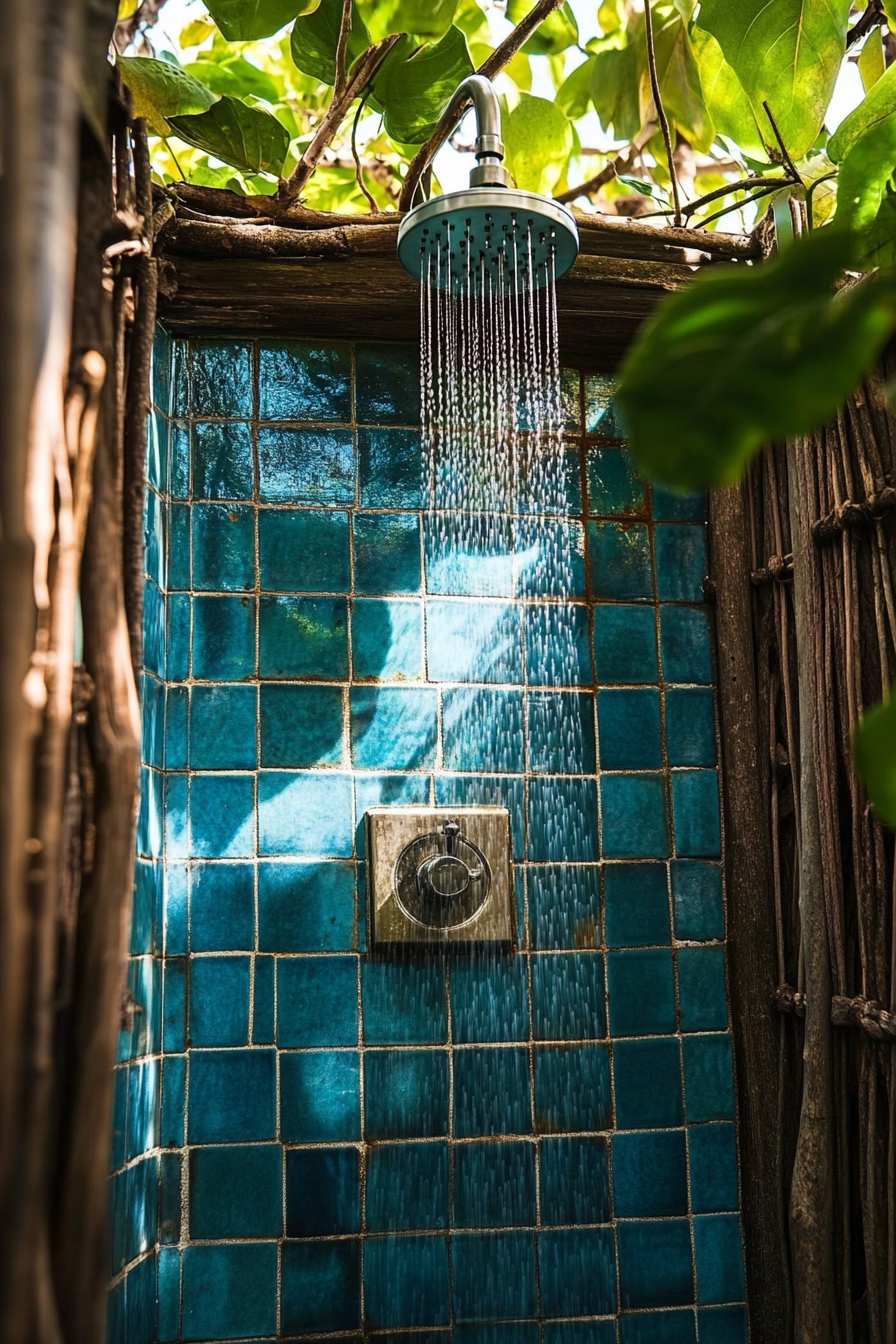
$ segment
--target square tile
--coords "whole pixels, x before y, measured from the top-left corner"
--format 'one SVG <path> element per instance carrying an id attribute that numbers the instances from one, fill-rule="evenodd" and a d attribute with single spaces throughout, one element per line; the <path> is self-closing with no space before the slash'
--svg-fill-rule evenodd
<path id="1" fill-rule="evenodd" d="M 613 951 L 608 954 L 607 967 L 610 1007 L 610 1031 L 613 1036 L 648 1036 L 675 1031 L 677 1027 L 672 950 L 651 949 L 631 951 Z"/>
<path id="2" fill-rule="evenodd" d="M 364 1058 L 365 1140 L 442 1137 L 448 1134 L 448 1054 L 442 1050 L 367 1051 Z"/>
<path id="3" fill-rule="evenodd" d="M 355 350 L 356 366 L 356 417 L 359 423 L 376 425 L 393 424 L 415 425 L 420 422 L 420 375 L 419 362 L 414 345 L 382 342 L 378 343 L 358 343 Z"/>
<path id="4" fill-rule="evenodd" d="M 653 595 L 653 578 L 649 530 L 641 524 L 609 522 L 599 523 L 588 522 L 587 531 L 591 585 L 595 598 L 628 601 L 639 598 L 650 599 Z"/>
<path id="5" fill-rule="evenodd" d="M 365 1318 L 372 1328 L 448 1325 L 450 1317 L 448 1256 L 446 1241 L 443 1237 L 390 1236 L 382 1238 L 368 1239 L 365 1244 L 364 1267 Z"/>
<path id="6" fill-rule="evenodd" d="M 585 535 L 581 523 L 574 521 L 557 521 L 539 518 L 527 518 L 517 522 L 514 528 L 515 567 L 517 572 L 517 589 L 521 595 L 532 597 L 554 597 L 559 587 L 563 595 L 572 598 L 584 598 L 586 594 L 585 573 Z"/>
<path id="7" fill-rule="evenodd" d="M 360 1232 L 360 1203 L 359 1154 L 356 1148 L 286 1150 L 286 1237 L 323 1237 Z"/>
<path id="8" fill-rule="evenodd" d="M 692 1304 L 694 1297 L 692 1260 L 689 1222 L 685 1219 L 667 1219 L 654 1221 L 621 1223 L 618 1227 L 619 1273 L 623 1308 L 666 1307 Z"/>
<path id="9" fill-rule="evenodd" d="M 261 766 L 298 768 L 324 765 L 341 765 L 343 760 L 343 693 L 341 687 L 327 686 L 262 684 L 259 695 Z"/>
<path id="10" fill-rule="evenodd" d="M 272 1139 L 276 1137 L 276 1052 L 272 1050 L 227 1050 L 199 1051 L 190 1052 L 190 1100 L 188 1116 L 188 1143 L 220 1143 Z"/>
<path id="11" fill-rule="evenodd" d="M 693 607 L 678 607 L 663 604 L 660 608 L 660 639 L 664 678 L 668 682 L 710 684 L 712 680 L 712 649 L 708 616 L 705 610 Z"/>
<path id="12" fill-rule="evenodd" d="M 270 1334 L 276 1329 L 277 1285 L 277 1245 L 272 1243 L 189 1246 L 183 1252 L 182 1338 L 186 1340 L 231 1339 Z"/>
<path id="13" fill-rule="evenodd" d="M 692 941 L 719 939 L 725 937 L 725 915 L 722 888 L 722 876 L 720 865 L 686 860 L 675 860 L 671 865 L 675 934 L 678 939 Z"/>
<path id="14" fill-rule="evenodd" d="M 605 906 L 606 938 L 608 947 L 640 946 L 671 943 L 670 908 L 666 865 L 654 863 L 624 864 L 612 863 L 605 867 Z"/>
<path id="15" fill-rule="evenodd" d="M 279 1056 L 280 1078 L 280 1137 L 282 1142 L 312 1143 L 353 1142 L 361 1139 L 360 1110 L 360 1075 L 359 1056 L 356 1051 L 327 1051 L 284 1053 Z"/>
<path id="16" fill-rule="evenodd" d="M 423 515 L 426 585 L 429 594 L 487 597 L 511 597 L 515 592 L 513 545 L 509 522 L 499 515 L 440 511 Z"/>
<path id="17" fill-rule="evenodd" d="M 170 449 L 170 465 L 169 486 L 172 499 L 188 499 L 191 491 L 191 467 L 190 436 L 188 423 L 183 420 L 171 420 L 169 429 Z"/>
<path id="18" fill-rule="evenodd" d="M 165 765 L 169 771 L 186 769 L 188 762 L 188 726 L 189 692 L 187 688 L 169 685 L 166 698 L 165 729 Z"/>
<path id="19" fill-rule="evenodd" d="M 526 653 L 526 675 L 529 686 L 565 686 L 574 685 L 591 686 L 593 681 L 589 608 L 583 604 L 552 603 L 527 605 L 524 610 L 524 622 Z"/>
<path id="20" fill-rule="evenodd" d="M 733 1086 L 731 1041 L 727 1033 L 685 1037 L 682 1043 L 687 1117 L 690 1123 L 712 1120 L 734 1119 L 735 1103 Z"/>
<path id="21" fill-rule="evenodd" d="M 238 864 L 198 863 L 193 865 L 190 886 L 190 949 L 195 952 L 252 950 L 255 945 L 255 925 L 254 864 Z"/>
<path id="22" fill-rule="evenodd" d="M 540 1344 L 540 1332 L 538 1323 L 534 1321 L 524 1322 L 517 1321 L 510 1323 L 478 1323 L 469 1325 L 461 1324 L 455 1327 L 455 1339 L 466 1344 Z M 427 1344 L 442 1344 L 440 1336 L 427 1337 Z M 416 1341 L 405 1340 L 402 1344 L 416 1344 Z"/>
<path id="23" fill-rule="evenodd" d="M 643 606 L 599 603 L 594 608 L 594 650 L 597 679 L 600 684 L 632 684 L 657 682 L 658 674 L 656 612 L 653 606 Z"/>
<path id="24" fill-rule="evenodd" d="M 250 418 L 254 413 L 253 398 L 252 347 L 247 344 L 225 341 L 191 341 L 189 349 L 191 409 L 194 415 L 225 417 Z"/>
<path id="25" fill-rule="evenodd" d="M 283 1234 L 283 1156 L 279 1145 L 241 1145 L 237 1146 L 190 1147 L 189 1152 L 189 1216 L 190 1238 L 194 1240 L 215 1240 L 263 1237 L 278 1238 Z"/>
<path id="26" fill-rule="evenodd" d="M 674 1310 L 635 1314 L 622 1314 L 620 1324 L 620 1344 L 695 1344 L 694 1312 L 690 1310 Z"/>
<path id="27" fill-rule="evenodd" d="M 700 1344 L 748 1344 L 747 1306 L 726 1306 L 713 1308 L 703 1309 L 698 1312 Z"/>
<path id="28" fill-rule="evenodd" d="M 545 1323 L 544 1344 L 617 1344 L 616 1327 L 615 1320 L 604 1320 L 598 1321 L 562 1321 Z"/>
<path id="29" fill-rule="evenodd" d="M 254 769 L 257 764 L 256 734 L 257 700 L 255 686 L 214 685 L 216 686 L 193 686 L 190 699 L 190 725 L 189 748 L 190 765 L 193 770 Z"/>
<path id="30" fill-rule="evenodd" d="M 676 849 L 677 854 L 683 857 L 717 858 L 721 847 L 718 776 L 715 770 L 674 772 L 672 776 L 672 801 Z"/>
<path id="31" fill-rule="evenodd" d="M 300 429 L 263 426 L 258 429 L 259 496 L 262 503 L 283 503 L 333 505 L 355 503 L 354 434 L 349 428 Z"/>
<path id="32" fill-rule="evenodd" d="M 314 1331 L 357 1328 L 360 1324 L 360 1242 L 356 1239 L 337 1241 L 287 1242 L 282 1247 L 280 1331 L 290 1335 Z"/>
<path id="33" fill-rule="evenodd" d="M 422 437 L 419 430 L 374 427 L 357 430 L 359 467 L 360 501 L 363 508 L 419 508 L 424 506 L 426 499 L 424 482 L 428 479 L 428 466 L 423 459 Z"/>
<path id="34" fill-rule="evenodd" d="M 598 434 L 605 437 L 621 437 L 621 431 L 615 417 L 615 378 L 602 374 L 590 374 L 585 377 L 585 429 L 588 434 Z"/>
<path id="35" fill-rule="evenodd" d="M 192 529 L 192 566 L 193 587 L 199 590 L 237 591 L 255 588 L 255 510 L 242 505 L 195 504 L 191 507 Z"/>
<path id="36" fill-rule="evenodd" d="M 728 1025 L 728 1018 L 724 950 L 720 947 L 687 947 L 678 951 L 679 998 L 681 1015 L 681 1030 L 685 1032 L 724 1030 Z"/>
<path id="37" fill-rule="evenodd" d="M 703 597 L 703 582 L 708 570 L 705 527 L 679 524 L 660 524 L 655 527 L 655 536 L 658 595 L 661 601 L 685 600 L 699 602 Z"/>
<path id="38" fill-rule="evenodd" d="M 478 954 L 451 963 L 451 980 L 452 1039 L 459 1044 L 494 1042 L 527 1041 L 529 1036 L 529 999 L 526 960 L 521 956 L 500 954 L 492 956 Z"/>
<path id="39" fill-rule="evenodd" d="M 163 1152 L 160 1156 L 159 1178 L 159 1245 L 176 1245 L 180 1243 L 182 1218 L 181 1201 L 182 1177 L 182 1159 L 180 1154 Z M 150 1341 L 154 1340 L 151 1332 Z"/>
<path id="40" fill-rule="evenodd" d="M 420 527 L 418 515 L 410 513 L 367 514 L 355 512 L 353 519 L 355 590 L 360 594 L 375 595 L 393 593 L 419 593 L 421 585 L 421 562 Z"/>
<path id="41" fill-rule="evenodd" d="M 263 863 L 259 865 L 258 896 L 259 950 L 279 953 L 348 951 L 353 947 L 355 910 L 355 876 L 353 863 L 328 861 L 317 863 Z"/>
<path id="42" fill-rule="evenodd" d="M 647 481 L 639 476 L 628 452 L 622 448 L 599 448 L 588 450 L 586 456 L 589 513 L 601 516 L 622 515 L 628 517 L 644 517 L 649 511 Z"/>
<path id="43" fill-rule="evenodd" d="M 252 1044 L 257 1045 L 270 1045 L 275 1043 L 276 1034 L 275 1025 L 275 959 L 271 956 L 255 956 L 254 961 L 254 977 L 252 1015 Z"/>
<path id="44" fill-rule="evenodd" d="M 738 1206 L 738 1171 L 736 1133 L 734 1125 L 729 1123 L 691 1126 L 689 1134 L 691 1198 L 693 1211 L 697 1213 L 735 1212 Z"/>
<path id="45" fill-rule="evenodd" d="M 694 1217 L 694 1240 L 697 1269 L 698 1301 L 702 1306 L 741 1302 L 745 1296 L 743 1248 L 739 1216 L 735 1214 Z"/>
<path id="46" fill-rule="evenodd" d="M 350 567 L 348 513 L 318 509 L 280 509 L 259 510 L 259 539 L 260 585 L 263 590 L 279 592 L 343 593 L 349 591 L 351 584 Z"/>
<path id="47" fill-rule="evenodd" d="M 503 775 L 492 776 L 474 775 L 454 775 L 438 772 L 435 777 L 436 805 L 441 806 L 477 806 L 481 805 L 506 807 L 509 811 L 513 854 L 514 861 L 524 857 L 524 840 L 525 790 L 523 777 Z"/>
<path id="48" fill-rule="evenodd" d="M 170 410 L 171 384 L 171 338 L 163 327 L 157 325 L 154 337 L 152 356 L 151 390 L 153 403 L 166 417 Z"/>
<path id="49" fill-rule="evenodd" d="M 532 1126 L 530 1098 L 528 1050 L 516 1047 L 490 1047 L 459 1050 L 454 1053 L 454 1134 L 461 1138 L 506 1134 L 530 1134 Z"/>
<path id="50" fill-rule="evenodd" d="M 358 962 L 355 956 L 298 957 L 278 959 L 277 976 L 277 1042 L 280 1048 L 353 1046 L 358 1044 Z"/>
<path id="51" fill-rule="evenodd" d="M 581 861 L 594 863 L 599 857 L 598 812 L 597 782 L 589 778 L 535 777 L 530 780 L 528 813 L 529 831 L 528 857 L 533 862 Z"/>
<path id="52" fill-rule="evenodd" d="M 223 775 L 199 774 L 192 777 L 190 787 L 190 827 L 193 855 L 200 858 L 247 857 L 253 855 L 255 839 L 255 777 L 251 775 Z"/>
<path id="53" fill-rule="evenodd" d="M 347 603 L 344 598 L 279 596 L 260 599 L 260 650 L 259 669 L 261 677 L 274 679 L 317 678 L 327 680 L 343 680 L 348 678 L 348 620 Z"/>
<path id="54" fill-rule="evenodd" d="M 254 492 L 254 457 L 251 426 L 244 422 L 213 422 L 195 422 L 192 431 L 192 498 L 199 500 L 251 500 Z"/>
<path id="55" fill-rule="evenodd" d="M 193 958 L 190 968 L 190 1030 L 191 1044 L 195 1046 L 239 1046 L 248 1044 L 249 1020 L 249 997 L 251 960 L 247 955 Z"/>
<path id="56" fill-rule="evenodd" d="M 351 736 L 353 766 L 360 769 L 389 770 L 419 769 L 435 765 L 438 729 L 438 691 L 434 688 L 371 688 L 353 687 L 350 692 Z"/>
<path id="57" fill-rule="evenodd" d="M 431 599 L 426 602 L 428 679 L 435 681 L 521 684 L 522 674 L 520 609 L 516 606 L 493 600 L 466 601 L 447 599 Z"/>
<path id="58" fill-rule="evenodd" d="M 163 1035 L 163 1049 L 167 1052 L 178 1052 L 186 1049 L 187 985 L 187 962 L 185 958 L 166 958 L 164 970 L 164 1007 L 162 1023 Z"/>
<path id="59" fill-rule="evenodd" d="M 583 512 L 579 447 L 577 443 L 565 443 L 557 453 L 551 444 L 541 456 L 528 450 L 519 466 L 519 478 L 516 484 L 516 510 L 521 513 L 547 513 L 579 515 Z"/>
<path id="60" fill-rule="evenodd" d="M 665 858 L 669 853 L 665 789 L 662 775 L 632 775 L 620 774 L 603 776 L 601 782 L 601 799 L 603 848 L 604 858 Z"/>
<path id="61" fill-rule="evenodd" d="M 377 1232 L 419 1229 L 444 1229 L 448 1226 L 450 1185 L 448 1143 L 439 1141 L 411 1144 L 378 1144 L 368 1149 L 366 1188 L 366 1225 L 369 1231 Z"/>
<path id="62" fill-rule="evenodd" d="M 289 855 L 315 857 L 349 858 L 352 854 L 352 781 L 349 775 L 326 771 L 300 773 L 278 772 L 261 772 L 259 778 L 259 853 L 264 856 Z"/>
<path id="63" fill-rule="evenodd" d="M 456 1145 L 454 1152 L 454 1210 L 455 1226 L 461 1228 L 479 1228 L 523 1226 L 534 1226 L 536 1218 L 535 1146 L 529 1142 L 490 1141 Z"/>
<path id="64" fill-rule="evenodd" d="M 635 770 L 660 768 L 662 764 L 659 691 L 653 688 L 626 690 L 600 690 L 597 699 L 601 770 Z"/>
<path id="65" fill-rule="evenodd" d="M 543 1138 L 540 1144 L 541 1225 L 572 1225 L 610 1222 L 609 1167 L 606 1140 L 602 1138 L 576 1137 L 572 1138 Z"/>
<path id="66" fill-rule="evenodd" d="M 188 920 L 187 865 L 168 862 L 165 866 L 167 870 L 165 886 L 164 947 L 166 956 L 186 954 L 188 939 Z M 194 865 L 194 870 L 201 865 Z"/>
<path id="67" fill-rule="evenodd" d="M 352 604 L 352 659 L 355 679 L 408 680 L 419 679 L 423 674 L 423 607 L 420 601 L 392 600 L 355 600 Z"/>
<path id="68" fill-rule="evenodd" d="M 453 1289 L 455 1319 L 461 1322 L 479 1319 L 485 1315 L 494 1320 L 534 1315 L 536 1310 L 534 1237 L 531 1232 L 455 1233 L 452 1239 Z"/>
<path id="69" fill-rule="evenodd" d="M 642 1129 L 660 1126 L 677 1126 L 683 1123 L 682 1073 L 680 1043 L 675 1037 L 668 1036 L 652 1039 L 615 1041 L 613 1051 L 613 1065 L 615 1085 L 616 1121 L 618 1129 Z"/>
<path id="70" fill-rule="evenodd" d="M 362 962 L 362 1005 L 364 1042 L 368 1045 L 439 1044 L 447 1043 L 448 1029 L 445 965 L 439 961 L 418 963 L 402 959 L 398 961 L 382 961 L 366 960 Z"/>
<path id="71" fill-rule="evenodd" d="M 594 774 L 596 770 L 596 756 L 593 695 L 589 693 L 530 691 L 528 697 L 529 768 L 531 772 L 553 774 Z"/>
<path id="72" fill-rule="evenodd" d="M 172 394 L 170 409 L 172 415 L 185 415 L 189 413 L 190 407 L 189 350 L 187 341 L 182 339 L 174 339 L 171 344 L 171 372 Z"/>
<path id="73" fill-rule="evenodd" d="M 493 690 L 482 688 L 447 688 L 442 694 L 443 765 L 450 770 L 520 773 L 525 769 L 524 712 L 522 690 Z"/>
<path id="74" fill-rule="evenodd" d="M 256 663 L 255 638 L 255 599 L 248 597 L 197 597 L 192 599 L 192 671 L 194 677 L 215 680 L 237 680 L 254 676 Z"/>
<path id="75" fill-rule="evenodd" d="M 652 492 L 652 508 L 653 516 L 656 521 L 677 521 L 704 522 L 706 518 L 706 496 L 701 493 L 680 493 L 654 485 Z"/>
<path id="76" fill-rule="evenodd" d="M 621 1133 L 614 1137 L 612 1154 L 616 1218 L 674 1216 L 688 1214 L 687 1156 L 684 1130 L 669 1130 L 641 1133 Z"/>
<path id="77" fill-rule="evenodd" d="M 603 956 L 593 952 L 534 954 L 531 959 L 534 1039 L 542 1041 L 600 1039 L 606 1036 L 605 990 Z"/>
<path id="78" fill-rule="evenodd" d="M 677 687 L 668 690 L 665 697 L 667 755 L 670 766 L 715 766 L 716 760 L 715 721 L 713 707 L 713 694 L 710 689 Z"/>
<path id="79" fill-rule="evenodd" d="M 598 947 L 601 941 L 600 926 L 600 870 L 596 866 L 586 867 L 570 864 L 558 864 L 527 868 L 530 933 L 533 947 L 546 950 Z"/>
<path id="80" fill-rule="evenodd" d="M 169 682 L 184 681 L 189 674 L 189 670 L 192 630 L 192 601 L 189 594 L 169 594 L 167 601 L 167 665 L 166 669 Z M 197 599 L 197 605 L 204 606 L 218 602 L 227 603 L 232 599 Z M 250 648 L 252 666 L 254 670 L 254 636 Z M 147 585 L 146 596 L 151 592 L 151 585 Z M 247 599 L 236 599 L 240 605 Z M 254 633 L 254 604 L 252 605 Z"/>
<path id="81" fill-rule="evenodd" d="M 540 1232 L 539 1237 L 540 1281 L 543 1313 L 548 1316 L 589 1315 L 606 1315 L 616 1311 L 616 1260 L 612 1229 L 608 1228 L 575 1228 Z"/>
<path id="82" fill-rule="evenodd" d="M 145 587 L 144 616 L 143 630 L 144 638 L 144 669 L 160 677 L 165 675 L 166 649 L 166 615 L 165 602 L 157 587 L 151 580 L 147 580 Z"/>
<path id="83" fill-rule="evenodd" d="M 612 1106 L 609 1055 L 605 1045 L 559 1045 L 537 1047 L 535 1053 L 535 1111 L 536 1127 L 539 1133 L 590 1132 L 606 1129 L 611 1124 Z"/>
<path id="84" fill-rule="evenodd" d="M 301 341 L 262 342 L 259 353 L 259 419 L 269 421 L 350 422 L 352 413 L 351 398 L 351 350 L 349 344 L 337 343 L 326 345 Z"/>

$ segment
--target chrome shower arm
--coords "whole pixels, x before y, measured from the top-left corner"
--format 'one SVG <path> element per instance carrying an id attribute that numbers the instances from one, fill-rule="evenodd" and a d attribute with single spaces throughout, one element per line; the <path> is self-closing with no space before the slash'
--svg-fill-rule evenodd
<path id="1" fill-rule="evenodd" d="M 448 104 L 447 111 L 460 113 L 461 105 L 468 96 L 472 100 L 477 124 L 475 148 L 477 167 L 471 171 L 470 186 L 497 186 L 508 187 L 512 184 L 510 174 L 503 165 L 504 147 L 501 135 L 501 119 L 499 102 L 491 81 L 481 74 L 472 74 L 459 85 Z"/>

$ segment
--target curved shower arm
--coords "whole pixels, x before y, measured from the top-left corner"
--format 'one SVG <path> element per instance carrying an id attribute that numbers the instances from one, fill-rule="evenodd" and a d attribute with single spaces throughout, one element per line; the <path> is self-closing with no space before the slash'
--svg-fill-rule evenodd
<path id="1" fill-rule="evenodd" d="M 511 184 L 510 174 L 502 163 L 505 151 L 501 135 L 501 116 L 498 98 L 491 81 L 481 74 L 471 74 L 459 85 L 446 107 L 446 112 L 450 115 L 456 112 L 459 120 L 464 101 L 469 97 L 473 104 L 477 125 L 475 151 L 478 166 L 471 171 L 470 186 L 507 186 Z"/>

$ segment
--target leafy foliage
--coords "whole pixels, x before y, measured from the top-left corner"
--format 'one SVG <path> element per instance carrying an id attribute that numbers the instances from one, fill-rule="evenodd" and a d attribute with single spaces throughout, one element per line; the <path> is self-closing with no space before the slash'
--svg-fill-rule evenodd
<path id="1" fill-rule="evenodd" d="M 186 72 L 168 62 L 145 58 L 133 58 L 119 57 L 118 63 L 122 70 L 122 75 L 133 95 L 136 115 L 144 117 L 151 132 L 163 136 L 169 133 L 167 118 L 177 114 L 189 114 L 205 111 L 214 101 L 214 96 L 210 90 Z"/>
<path id="2" fill-rule="evenodd" d="M 465 36 L 458 28 L 452 26 L 438 44 L 421 48 L 409 37 L 402 39 L 391 51 L 373 81 L 372 105 L 385 112 L 385 129 L 395 141 L 411 145 L 423 143 L 432 133 L 444 107 L 457 87 L 473 70 Z"/>
<path id="3" fill-rule="evenodd" d="M 259 108 L 251 108 L 238 99 L 225 94 L 206 111 L 199 115 L 173 117 L 169 119 L 171 126 L 183 139 L 210 154 L 229 162 L 246 173 L 280 172 L 289 147 L 289 133 L 271 114 Z"/>
<path id="4" fill-rule="evenodd" d="M 229 41 L 250 41 L 272 36 L 299 15 L 309 13 L 318 7 L 319 0 L 206 0 L 209 13 L 224 37 Z"/>

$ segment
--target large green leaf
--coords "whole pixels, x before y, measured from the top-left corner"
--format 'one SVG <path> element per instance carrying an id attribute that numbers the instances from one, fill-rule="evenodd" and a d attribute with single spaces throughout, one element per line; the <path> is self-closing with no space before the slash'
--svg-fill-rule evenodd
<path id="1" fill-rule="evenodd" d="M 885 68 L 883 45 L 880 27 L 876 26 L 868 35 L 859 55 L 857 63 L 864 88 L 867 94 L 883 75 Z"/>
<path id="2" fill-rule="evenodd" d="M 860 258 L 861 264 L 865 269 L 882 266 L 896 266 L 896 190 L 891 179 L 888 183 L 876 217 L 863 231 L 860 240 L 861 254 Z"/>
<path id="3" fill-rule="evenodd" d="M 705 103 L 698 66 L 685 23 L 678 13 L 658 27 L 655 43 L 657 72 L 665 110 L 674 127 L 700 152 L 708 152 L 714 138 L 714 127 Z"/>
<path id="4" fill-rule="evenodd" d="M 518 187 L 549 196 L 562 175 L 573 147 L 573 130 L 568 118 L 556 103 L 528 94 L 521 94 L 518 104 L 504 116 L 503 131 L 506 150 L 506 163 Z"/>
<path id="5" fill-rule="evenodd" d="M 896 65 L 891 65 L 873 86 L 864 99 L 843 121 L 828 143 L 827 150 L 830 158 L 836 163 L 843 161 L 855 143 L 870 129 L 896 112 Z"/>
<path id="6" fill-rule="evenodd" d="M 617 140 L 632 140 L 641 127 L 639 92 L 640 77 L 647 64 L 641 46 L 633 41 L 621 48 L 609 47 L 595 53 L 592 73 L 591 92 L 593 102 L 604 130 L 612 127 Z M 643 40 L 643 18 L 640 32 Z"/>
<path id="7" fill-rule="evenodd" d="M 525 44 L 524 49 L 529 55 L 552 55 L 565 53 L 568 48 L 578 43 L 578 28 L 575 16 L 569 3 L 564 3 L 543 21 Z M 533 8 L 537 0 L 509 0 L 506 11 L 506 18 L 516 26 Z"/>
<path id="8" fill-rule="evenodd" d="M 555 100 L 557 104 L 573 121 L 585 115 L 589 109 L 591 102 L 591 89 L 595 58 L 591 56 L 570 73 L 558 89 Z"/>
<path id="9" fill-rule="evenodd" d="M 272 36 L 301 14 L 307 14 L 316 8 L 320 0 L 205 0 L 208 11 L 223 35 L 229 41 L 252 41 Z"/>
<path id="10" fill-rule="evenodd" d="M 373 41 L 378 41 L 393 33 L 405 32 L 429 42 L 438 41 L 447 33 L 453 23 L 458 0 L 359 0 L 359 5 Z"/>
<path id="11" fill-rule="evenodd" d="M 473 70 L 465 35 L 453 26 L 441 41 L 421 48 L 409 37 L 402 38 L 390 52 L 374 79 L 372 87 L 375 101 L 385 112 L 385 129 L 394 140 L 411 145 L 421 144 L 431 135 L 447 103 L 457 87 Z"/>
<path id="12" fill-rule="evenodd" d="M 171 127 L 179 137 L 214 157 L 247 173 L 270 172 L 279 174 L 289 147 L 289 134 L 275 117 L 259 108 L 253 108 L 230 96 L 224 96 L 207 111 L 197 116 L 180 116 L 169 118 Z"/>
<path id="13" fill-rule="evenodd" d="M 850 0 L 702 0 L 697 23 L 717 39 L 727 61 L 737 74 L 750 100 L 767 145 L 775 144 L 762 104 L 767 99 L 791 158 L 800 159 L 811 149 L 821 128 L 844 55 Z"/>
<path id="14" fill-rule="evenodd" d="M 661 304 L 625 361 L 617 394 L 637 465 L 648 475 L 674 487 L 689 489 L 724 486 L 738 480 L 750 459 L 766 442 L 808 432 L 832 416 L 873 362 L 896 323 L 896 279 L 877 275 L 834 296 L 831 289 L 854 255 L 851 235 L 829 227 L 814 232 L 767 265 L 712 268 L 699 276 L 688 289 Z"/>
<path id="15" fill-rule="evenodd" d="M 896 828 L 896 695 L 894 686 L 888 699 L 865 714 L 854 735 L 854 755 L 856 768 L 865 781 L 870 799 L 879 818 L 892 828 Z"/>
<path id="16" fill-rule="evenodd" d="M 184 67 L 187 72 L 193 75 L 217 95 L 227 94 L 239 97 L 257 97 L 276 104 L 280 99 L 281 93 L 274 78 L 266 72 L 253 65 L 242 56 L 235 56 L 226 61 L 199 60 Z"/>
<path id="17" fill-rule="evenodd" d="M 343 8 L 342 0 L 321 0 L 319 7 L 310 14 L 298 17 L 292 31 L 290 48 L 293 61 L 300 71 L 329 85 L 335 85 L 336 73 L 335 62 Z M 370 37 L 357 3 L 352 5 L 352 25 L 347 44 L 347 67 L 351 65 L 370 44 Z"/>
<path id="18" fill-rule="evenodd" d="M 693 24 L 690 32 L 707 110 L 717 132 L 729 139 L 749 156 L 756 158 L 765 157 L 763 140 L 749 100 L 735 72 L 725 59 L 719 44 L 709 32 Z"/>
<path id="19" fill-rule="evenodd" d="M 165 135 L 169 133 L 168 118 L 173 115 L 201 112 L 210 107 L 215 100 L 214 94 L 196 79 L 178 67 L 165 61 L 148 58 L 118 56 L 117 61 L 124 82 L 132 92 L 136 116 L 145 117 L 150 134 Z"/>
<path id="20" fill-rule="evenodd" d="M 864 229 L 876 218 L 886 192 L 886 185 L 896 169 L 896 111 L 889 116 L 873 123 L 852 145 L 842 161 L 838 178 L 837 210 L 834 219 L 834 223 L 856 230 Z"/>

